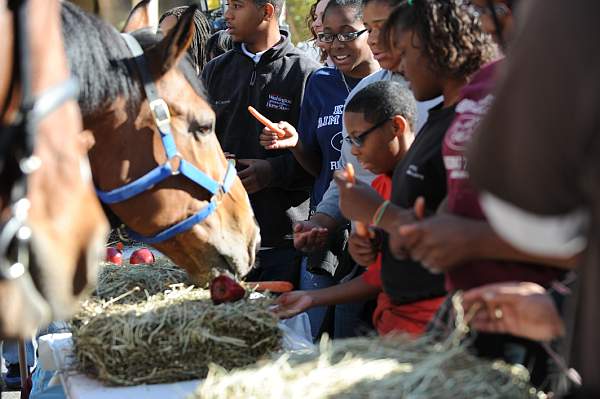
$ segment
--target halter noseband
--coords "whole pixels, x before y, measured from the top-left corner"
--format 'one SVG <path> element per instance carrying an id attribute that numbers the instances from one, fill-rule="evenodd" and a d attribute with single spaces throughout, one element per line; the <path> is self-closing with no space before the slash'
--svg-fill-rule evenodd
<path id="1" fill-rule="evenodd" d="M 208 204 L 195 214 L 180 222 L 152 236 L 143 236 L 127 228 L 128 236 L 135 240 L 150 244 L 162 242 L 190 229 L 196 224 L 200 223 L 210 216 L 216 209 L 221 197 L 228 192 L 234 180 L 236 173 L 233 163 L 229 162 L 222 184 L 216 181 L 190 163 L 186 161 L 178 151 L 172 132 L 170 120 L 170 113 L 166 102 L 159 96 L 145 59 L 143 50 L 136 39 L 131 34 L 123 33 L 122 36 L 131 52 L 141 78 L 145 94 L 150 106 L 154 121 L 158 128 L 167 159 L 165 163 L 156 167 L 141 177 L 121 187 L 108 191 L 95 190 L 101 201 L 106 204 L 113 204 L 125 201 L 153 188 L 157 184 L 174 175 L 180 174 L 211 193 L 211 197 Z M 178 162 L 177 169 L 172 165 Z"/>

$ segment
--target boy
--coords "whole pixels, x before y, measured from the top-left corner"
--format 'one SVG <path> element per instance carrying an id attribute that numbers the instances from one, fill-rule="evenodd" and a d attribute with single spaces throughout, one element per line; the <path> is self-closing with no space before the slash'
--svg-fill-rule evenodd
<path id="1" fill-rule="evenodd" d="M 352 146 L 352 153 L 366 170 L 378 175 L 372 184 L 382 197 L 389 198 L 391 194 L 391 176 L 396 166 L 408 149 L 413 139 L 413 131 L 417 111 L 413 95 L 405 85 L 388 81 L 381 81 L 372 84 L 360 91 L 348 102 L 344 114 L 344 123 L 348 132 L 348 140 Z M 380 276 L 381 262 L 379 257 L 374 257 L 373 243 L 353 235 L 350 242 L 350 253 L 358 263 L 366 265 L 371 264 L 367 272 L 351 281 L 327 288 L 313 291 L 296 291 L 282 295 L 277 299 L 278 307 L 276 311 L 280 317 L 290 317 L 315 306 L 338 304 L 370 299 L 377 297 L 377 307 L 373 315 L 373 323 L 379 333 L 406 332 L 417 334 L 421 332 L 437 308 L 441 299 L 437 299 L 411 304 L 411 308 L 395 306 L 383 291 Z"/>
<path id="2" fill-rule="evenodd" d="M 291 44 L 288 32 L 279 30 L 278 20 L 284 0 L 234 0 L 229 2 L 225 17 L 229 33 L 234 43 L 234 48 L 223 55 L 211 61 L 204 69 L 202 76 L 217 116 L 216 131 L 223 150 L 236 158 L 241 181 L 248 192 L 261 232 L 262 247 L 258 255 L 258 267 L 251 272 L 249 280 L 285 280 L 297 283 L 301 254 L 294 249 L 291 238 L 293 222 L 307 219 L 309 191 L 312 183 L 310 177 L 295 160 L 289 150 L 265 151 L 257 140 L 263 127 L 246 110 L 251 105 L 272 121 L 286 120 L 297 125 L 305 84 L 309 75 L 320 66 Z"/>

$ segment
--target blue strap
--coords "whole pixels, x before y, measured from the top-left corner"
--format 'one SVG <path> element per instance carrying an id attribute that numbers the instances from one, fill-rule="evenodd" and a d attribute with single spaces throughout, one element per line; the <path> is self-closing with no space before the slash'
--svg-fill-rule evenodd
<path id="1" fill-rule="evenodd" d="M 205 220 L 216 208 L 216 203 L 212 200 L 211 202 L 194 215 L 180 222 L 153 236 L 143 236 L 135 232 L 128 228 L 127 233 L 129 237 L 135 240 L 149 244 L 155 244 L 169 239 L 192 228 L 195 225 Z"/>
<path id="2" fill-rule="evenodd" d="M 237 170 L 235 169 L 234 162 L 233 160 L 229 160 L 228 163 L 228 167 L 225 174 L 222 185 L 223 192 L 226 193 L 228 192 L 234 180 L 234 179 L 237 175 Z"/>
<path id="3" fill-rule="evenodd" d="M 168 162 L 164 164 L 156 167 L 146 174 L 130 183 L 115 189 L 108 191 L 103 191 L 96 188 L 96 192 L 101 202 L 108 204 L 113 204 L 127 200 L 145 191 L 150 189 L 154 186 L 172 175 L 172 168 Z"/>
<path id="4" fill-rule="evenodd" d="M 214 195 L 219 189 L 219 184 L 210 177 L 201 171 L 192 164 L 182 159 L 179 166 L 179 172 L 186 177 L 201 186 Z"/>

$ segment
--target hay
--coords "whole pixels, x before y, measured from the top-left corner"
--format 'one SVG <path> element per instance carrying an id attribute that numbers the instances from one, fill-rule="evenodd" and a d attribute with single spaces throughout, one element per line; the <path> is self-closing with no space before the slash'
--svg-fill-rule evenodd
<path id="1" fill-rule="evenodd" d="M 436 399 L 462 398 L 477 399 L 505 399 L 546 398 L 544 394 L 531 387 L 527 370 L 521 366 L 512 366 L 502 362 L 492 362 L 475 357 L 468 353 L 462 340 L 467 329 L 461 312 L 457 318 L 457 330 L 442 342 L 436 342 L 430 337 L 415 339 L 404 337 L 357 338 L 332 341 L 322 340 L 319 349 L 313 353 L 288 353 L 250 367 L 229 372 L 216 365 L 211 365 L 207 378 L 197 390 L 194 398 L 212 399 L 249 398 L 281 398 L 298 399 L 313 398 L 376 399 L 391 398 Z"/>
<path id="2" fill-rule="evenodd" d="M 118 302 L 122 303 L 134 303 L 147 299 L 149 296 L 164 292 L 173 284 L 183 283 L 187 286 L 192 285 L 192 281 L 186 271 L 173 264 L 172 262 L 165 258 L 158 258 L 152 265 L 132 265 L 125 262 L 121 267 L 110 263 L 101 263 L 98 275 L 97 287 L 93 296 L 106 300 L 118 297 L 126 293 L 130 292 L 132 293 Z M 131 292 L 136 287 L 140 287 L 139 291 Z"/>
<path id="3" fill-rule="evenodd" d="M 118 304 L 112 301 L 93 299 L 84 303 L 81 310 L 71 322 L 78 370 L 109 385 L 133 385 L 172 382 L 205 377 L 210 362 L 226 369 L 245 366 L 280 348 L 281 333 L 277 325 L 278 319 L 267 309 L 272 303 L 270 299 L 247 300 L 215 306 L 210 300 L 208 291 L 180 285 L 165 293 L 155 295 L 144 301 L 132 304 Z"/>

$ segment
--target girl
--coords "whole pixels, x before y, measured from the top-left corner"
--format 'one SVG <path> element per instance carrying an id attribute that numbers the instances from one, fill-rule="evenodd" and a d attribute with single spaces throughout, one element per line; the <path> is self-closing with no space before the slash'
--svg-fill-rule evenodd
<path id="1" fill-rule="evenodd" d="M 414 221 L 416 215 L 423 217 L 426 210 L 434 213 L 446 195 L 446 174 L 441 152 L 443 138 L 455 115 L 455 106 L 460 96 L 461 89 L 478 69 L 494 57 L 495 47 L 490 36 L 482 31 L 477 14 L 460 0 L 414 0 L 401 3 L 390 16 L 382 33 L 386 47 L 391 50 L 397 65 L 396 69 L 405 76 L 417 100 L 424 101 L 443 95 L 444 101 L 429 111 L 428 119 L 417 135 L 413 144 L 394 171 L 391 201 L 383 201 L 379 195 L 363 183 L 347 184 L 345 172 L 336 177 L 340 191 L 340 204 L 346 217 L 379 227 L 390 235 L 395 233 L 401 225 Z M 445 292 L 443 277 L 429 272 L 420 263 L 401 256 L 402 243 L 391 242 L 389 238 L 383 241 L 381 276 L 384 292 L 390 300 L 390 307 L 387 315 L 391 324 L 403 325 L 403 319 L 410 320 L 413 333 L 423 331 L 443 301 Z M 353 235 L 353 247 L 368 249 L 375 253 L 377 249 L 367 240 Z M 426 201 L 421 202 L 412 210 L 418 197 L 423 197 Z M 400 248 L 391 246 L 398 243 Z"/>
<path id="2" fill-rule="evenodd" d="M 315 209 L 329 185 L 333 172 L 337 169 L 340 156 L 342 137 L 342 114 L 345 101 L 350 92 L 361 79 L 377 71 L 379 67 L 367 43 L 367 30 L 363 22 L 362 0 L 330 0 L 323 14 L 323 31 L 318 34 L 318 40 L 325 45 L 334 66 L 319 69 L 312 75 L 307 84 L 303 102 L 298 130 L 286 122 L 280 122 L 278 126 L 286 132 L 284 139 L 278 139 L 276 133 L 268 129 L 264 130 L 260 138 L 261 145 L 268 149 L 290 148 L 294 155 L 302 166 L 315 177 L 311 198 L 311 211 Z M 334 280 L 328 276 L 316 276 L 306 270 L 308 261 L 304 261 L 301 289 L 319 288 L 335 284 Z M 325 312 L 325 308 L 311 310 L 309 315 L 314 336 L 318 335 Z M 320 257 L 311 256 L 310 270 L 336 267 L 329 264 L 336 261 L 329 255 Z M 350 323 L 337 323 L 340 327 L 335 335 L 338 336 L 343 325 L 351 329 Z"/>

